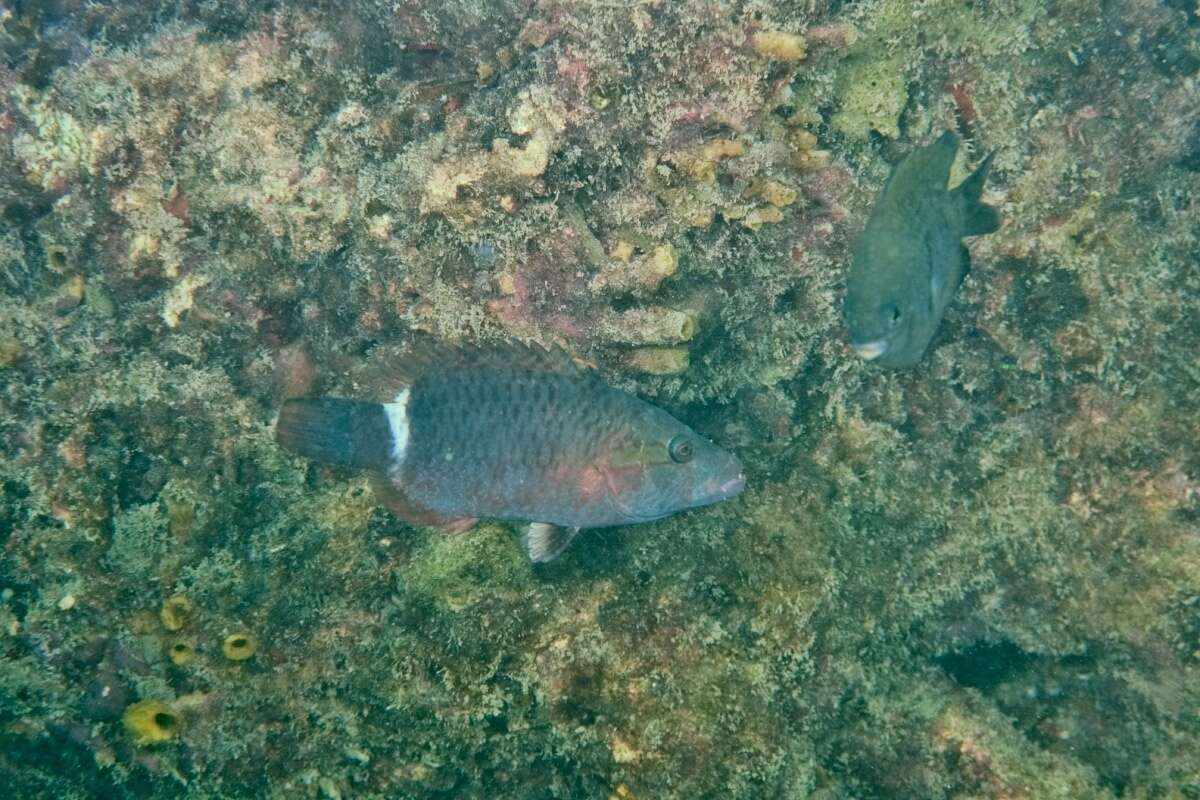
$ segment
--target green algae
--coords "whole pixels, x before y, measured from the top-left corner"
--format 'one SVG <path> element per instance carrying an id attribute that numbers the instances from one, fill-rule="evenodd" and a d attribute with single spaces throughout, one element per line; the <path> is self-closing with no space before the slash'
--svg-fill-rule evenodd
<path id="1" fill-rule="evenodd" d="M 908 101 L 903 58 L 892 55 L 878 60 L 849 59 L 834 87 L 834 94 L 839 98 L 840 108 L 830 119 L 830 125 L 836 131 L 850 138 L 867 139 L 871 131 L 895 139 L 899 134 L 899 119 Z"/>
<path id="2" fill-rule="evenodd" d="M 700 2 L 641 7 L 448 3 L 422 14 L 361 3 L 333 12 L 208 3 L 166 25 L 151 7 L 110 10 L 109 46 L 48 19 L 5 17 L 0 140 L 0 441 L 0 775 L 23 796 L 172 795 L 345 797 L 1186 797 L 1199 791 L 1200 547 L 1197 542 L 1197 312 L 1196 21 L 1177 5 L 887 2 L 852 6 L 730 7 Z M 379 354 L 417 330 L 454 340 L 514 336 L 561 342 L 621 385 L 659 403 L 743 457 L 750 487 L 738 500 L 650 525 L 585 533 L 560 562 L 534 568 L 522 558 L 511 526 L 485 525 L 457 538 L 409 528 L 380 510 L 355 476 L 291 459 L 271 442 L 270 419 L 287 390 L 368 393 Z M 847 351 L 838 316 L 848 250 L 890 162 L 943 129 L 962 125 L 976 151 L 997 151 L 995 191 L 1008 226 L 974 248 L 975 267 L 921 366 L 881 375 Z M 117 714 L 91 700 L 102 686 L 178 708 L 187 725 L 148 758 L 127 748 Z M 657 308 L 693 319 L 681 372 L 632 370 L 631 321 Z M 678 268 L 634 292 L 608 279 L 620 241 L 644 254 L 670 247 Z M 192 600 L 187 670 L 171 664 L 157 611 L 175 593 Z M 759 30 L 806 31 L 807 59 L 784 65 L 749 46 Z M 750 230 L 739 217 L 771 183 L 797 189 L 776 222 Z M 252 660 L 226 663 L 220 644 L 233 631 L 252 631 L 261 644 Z M 862 32 L 855 42 L 828 32 L 846 23 Z"/>

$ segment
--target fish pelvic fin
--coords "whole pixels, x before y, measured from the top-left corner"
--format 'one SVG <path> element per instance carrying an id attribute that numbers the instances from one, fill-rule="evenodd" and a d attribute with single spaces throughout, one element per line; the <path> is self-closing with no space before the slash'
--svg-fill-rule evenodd
<path id="1" fill-rule="evenodd" d="M 1000 226 L 1000 216 L 996 208 L 982 203 L 981 198 L 984 187 L 995 153 L 991 152 L 981 163 L 972 174 L 952 191 L 959 198 L 963 208 L 964 235 L 973 236 L 988 234 L 998 230 Z"/>
<path id="2" fill-rule="evenodd" d="M 544 563 L 556 559 L 567 547 L 579 532 L 579 528 L 570 528 L 558 526 L 548 523 L 531 523 L 522 537 L 522 545 L 532 563 Z"/>
<path id="3" fill-rule="evenodd" d="M 358 469 L 387 469 L 393 458 L 393 424 L 384 404 L 333 398 L 297 398 L 286 401 L 280 411 L 275 428 L 276 439 L 282 446 L 304 457 L 323 462 Z"/>
<path id="4" fill-rule="evenodd" d="M 369 480 L 377 501 L 397 517 L 415 526 L 434 528 L 445 534 L 455 534 L 465 532 L 476 524 L 477 519 L 469 517 L 453 518 L 437 513 L 409 497 L 391 478 L 381 472 L 374 471 L 369 474 Z"/>

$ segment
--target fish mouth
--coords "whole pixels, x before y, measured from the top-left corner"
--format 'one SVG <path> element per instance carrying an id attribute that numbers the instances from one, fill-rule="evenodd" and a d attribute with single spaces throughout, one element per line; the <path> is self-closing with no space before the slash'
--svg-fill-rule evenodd
<path id="1" fill-rule="evenodd" d="M 737 477 L 725 482 L 719 487 L 718 492 L 723 498 L 728 498 L 739 494 L 745 487 L 745 476 L 740 473 Z"/>
<path id="2" fill-rule="evenodd" d="M 710 505 L 730 499 L 741 493 L 745 486 L 745 475 L 739 472 L 736 477 L 717 483 L 719 478 L 707 482 L 701 491 L 694 499 L 696 506 Z"/>
<path id="3" fill-rule="evenodd" d="M 858 344 L 852 343 L 852 347 L 856 354 L 865 360 L 870 361 L 874 360 L 882 355 L 887 349 L 886 341 L 882 339 L 874 341 Z"/>

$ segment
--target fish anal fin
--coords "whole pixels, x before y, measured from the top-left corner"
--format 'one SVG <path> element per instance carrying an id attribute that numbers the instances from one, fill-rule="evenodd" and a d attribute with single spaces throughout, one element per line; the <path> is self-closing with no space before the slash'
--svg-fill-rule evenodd
<path id="1" fill-rule="evenodd" d="M 473 526 L 477 520 L 469 517 L 459 518 L 447 517 L 429 509 L 410 498 L 385 475 L 378 472 L 370 472 L 369 476 L 371 487 L 379 504 L 404 521 L 416 526 L 436 528 L 443 533 L 452 534 L 464 532 Z"/>
<path id="2" fill-rule="evenodd" d="M 999 229 L 1001 222 L 998 211 L 994 207 L 981 203 L 966 208 L 964 233 L 968 236 L 975 236 L 989 234 Z"/>
<path id="3" fill-rule="evenodd" d="M 579 528 L 562 527 L 548 523 L 535 522 L 530 524 L 528 528 L 522 537 L 522 545 L 532 563 L 544 563 L 556 559 L 567 547 L 579 532 Z"/>
<path id="4" fill-rule="evenodd" d="M 475 526 L 478 522 L 478 518 L 468 517 L 451 519 L 443 524 L 435 526 L 440 533 L 447 535 L 454 535 L 466 532 Z"/>

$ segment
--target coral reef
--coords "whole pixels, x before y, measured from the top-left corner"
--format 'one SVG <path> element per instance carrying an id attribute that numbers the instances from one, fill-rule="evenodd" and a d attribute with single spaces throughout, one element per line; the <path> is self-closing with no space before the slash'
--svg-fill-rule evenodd
<path id="1" fill-rule="evenodd" d="M 0 757 L 0 776 L 12 796 L 545 798 L 1200 797 L 1200 377 L 1194 351 L 1199 334 L 1200 26 L 1194 4 L 1174 0 L 802 3 L 355 2 L 311 5 L 225 0 L 219 3 L 32 4 L 0 9 Z M 554 343 L 738 453 L 750 487 L 735 501 L 658 522 L 583 534 L 561 562 L 533 567 L 521 556 L 513 526 L 486 523 L 459 537 L 409 527 L 379 509 L 361 478 L 290 458 L 272 442 L 271 421 L 283 398 L 311 393 L 370 396 L 391 351 L 419 335 L 454 341 L 513 337 Z M 1004 228 L 972 244 L 974 265 L 921 365 L 886 375 L 853 356 L 838 318 L 849 249 L 892 162 L 948 127 L 969 144 L 955 174 L 994 150 L 988 201 L 1002 209 Z"/>

